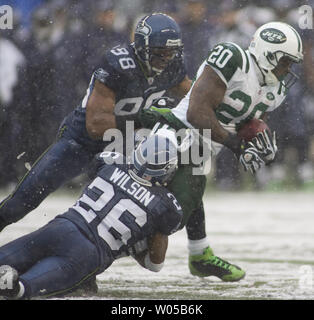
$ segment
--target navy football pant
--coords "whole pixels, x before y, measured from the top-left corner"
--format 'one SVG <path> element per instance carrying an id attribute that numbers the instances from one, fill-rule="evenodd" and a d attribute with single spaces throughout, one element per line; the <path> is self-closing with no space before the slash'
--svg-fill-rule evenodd
<path id="1" fill-rule="evenodd" d="M 6 226 L 23 218 L 28 213 L 38 207 L 43 200 L 51 193 L 58 189 L 62 185 L 84 172 L 93 158 L 95 154 L 73 140 L 62 137 L 45 152 L 36 162 L 30 171 L 24 177 L 18 185 L 14 192 L 0 203 L 0 230 Z"/>
<path id="2" fill-rule="evenodd" d="M 46 296 L 59 294 L 63 294 L 74 289 L 84 281 L 100 272 L 99 259 L 99 255 L 96 246 L 81 233 L 74 223 L 64 218 L 56 218 L 49 223 L 36 231 L 15 240 L 5 245 L 0 248 L 0 265 L 9 265 L 15 268 L 19 274 L 19 280 L 24 284 L 25 290 L 25 298 L 29 298 L 37 296 Z M 108 257 L 105 268 L 111 265 L 113 259 Z"/>

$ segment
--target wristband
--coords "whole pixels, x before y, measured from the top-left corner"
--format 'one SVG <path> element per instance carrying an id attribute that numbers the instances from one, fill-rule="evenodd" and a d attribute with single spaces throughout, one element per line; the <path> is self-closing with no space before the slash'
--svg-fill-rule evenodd
<path id="1" fill-rule="evenodd" d="M 144 262 L 145 268 L 149 269 L 149 270 L 154 272 L 158 272 L 162 269 L 164 262 L 163 262 L 159 264 L 152 263 L 151 258 L 150 260 L 149 252 L 145 255 L 144 260 Z"/>

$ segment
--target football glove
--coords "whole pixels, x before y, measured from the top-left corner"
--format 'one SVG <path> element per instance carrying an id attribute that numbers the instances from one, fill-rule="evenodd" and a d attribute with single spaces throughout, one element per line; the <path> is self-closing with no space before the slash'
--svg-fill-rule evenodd
<path id="1" fill-rule="evenodd" d="M 266 163 L 265 162 L 262 157 L 263 155 L 255 146 L 252 142 L 249 142 L 247 146 L 240 155 L 239 160 L 245 171 L 251 170 L 249 171 L 253 174 L 255 174 L 257 170 L 261 168 L 261 166 Z"/>
<path id="2" fill-rule="evenodd" d="M 135 256 L 143 252 L 148 249 L 147 238 L 144 238 L 144 239 L 137 242 L 131 247 L 129 249 L 129 254 L 133 257 L 137 257 Z"/>
<path id="3" fill-rule="evenodd" d="M 271 163 L 274 159 L 278 149 L 277 147 L 276 140 L 276 135 L 275 130 L 272 135 L 271 137 L 271 133 L 267 130 L 264 130 L 264 131 L 257 133 L 257 137 L 252 140 L 253 143 L 259 152 L 262 153 L 262 157 L 266 164 L 267 164 Z"/>

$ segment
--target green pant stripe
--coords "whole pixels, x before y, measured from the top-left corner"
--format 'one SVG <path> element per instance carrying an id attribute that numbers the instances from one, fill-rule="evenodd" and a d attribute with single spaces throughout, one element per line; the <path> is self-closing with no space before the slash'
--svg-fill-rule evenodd
<path id="1" fill-rule="evenodd" d="M 73 286 L 70 288 L 65 289 L 58 291 L 53 292 L 46 295 L 41 296 L 41 297 L 46 298 L 53 296 L 60 295 L 60 294 L 64 294 L 71 291 L 82 284 L 85 280 L 92 276 L 96 274 L 100 268 L 98 266 L 95 270 L 86 276 L 81 280 Z"/>

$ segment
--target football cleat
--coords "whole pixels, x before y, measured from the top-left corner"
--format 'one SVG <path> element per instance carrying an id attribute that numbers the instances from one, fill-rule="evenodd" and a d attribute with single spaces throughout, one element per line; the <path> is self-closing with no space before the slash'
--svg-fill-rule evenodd
<path id="1" fill-rule="evenodd" d="M 232 282 L 241 280 L 245 275 L 245 271 L 237 266 L 230 263 L 214 255 L 212 249 L 208 247 L 204 249 L 203 254 L 197 255 L 189 255 L 189 267 L 191 274 L 196 276 L 201 277 L 215 276 L 226 282 Z"/>
<path id="2" fill-rule="evenodd" d="M 20 287 L 18 277 L 19 279 L 18 273 L 15 269 L 8 265 L 4 265 L 0 266 L 0 296 L 10 299 L 18 298 L 17 297 L 17 296 L 20 290 Z"/>

